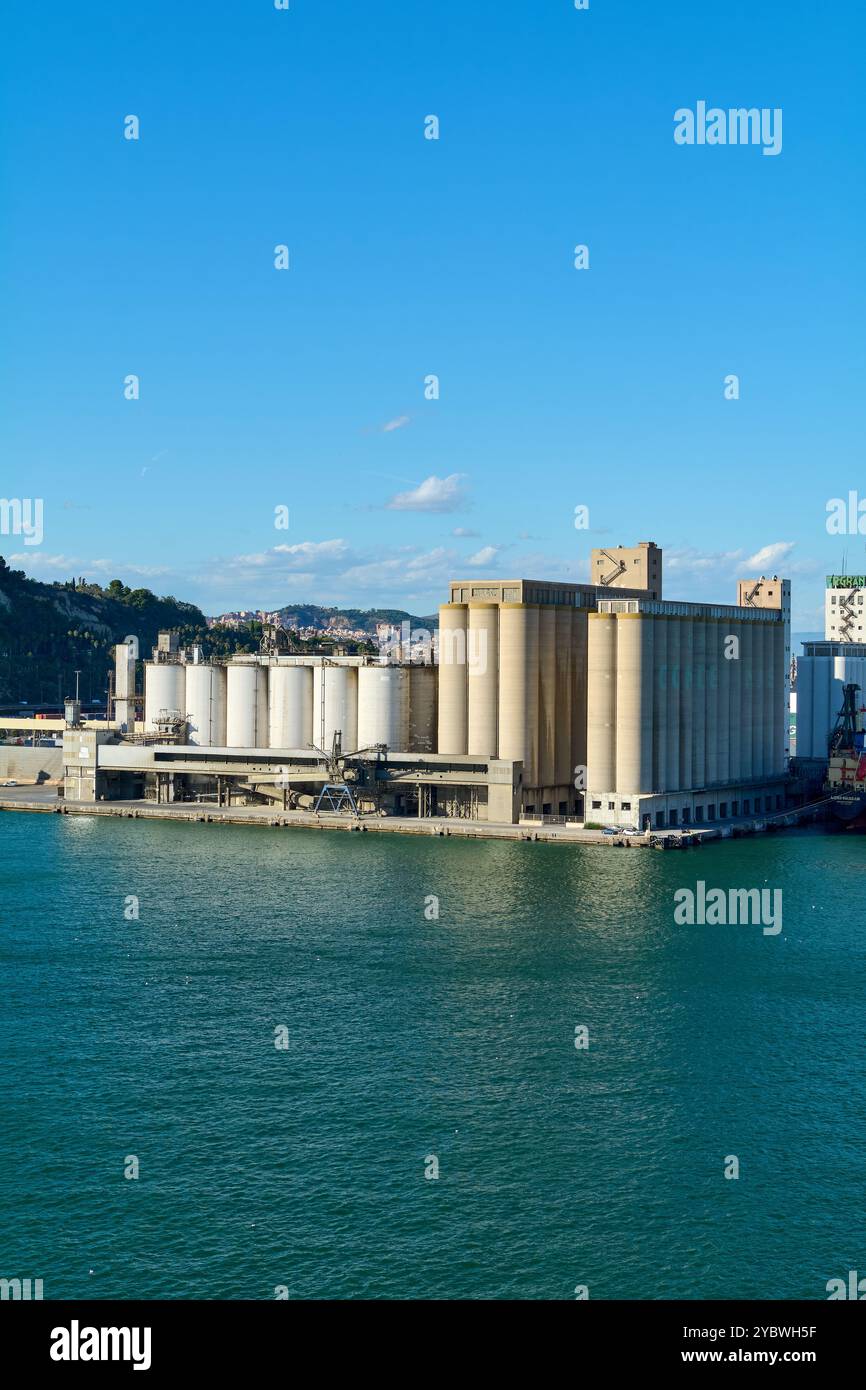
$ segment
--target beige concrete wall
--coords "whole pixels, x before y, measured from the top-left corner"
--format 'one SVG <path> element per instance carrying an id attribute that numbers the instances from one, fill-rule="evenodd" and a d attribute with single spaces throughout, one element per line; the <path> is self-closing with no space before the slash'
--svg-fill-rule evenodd
<path id="1" fill-rule="evenodd" d="M 498 746 L 499 626 L 499 610 L 495 604 L 470 603 L 468 607 L 467 686 L 468 708 L 468 753 L 496 757 Z"/>
<path id="2" fill-rule="evenodd" d="M 63 772 L 63 750 L 59 748 L 28 748 L 13 746 L 0 745 L 0 781 L 13 778 L 23 784 L 34 784 L 39 782 L 61 780 Z"/>
<path id="3" fill-rule="evenodd" d="M 539 610 L 536 605 L 516 604 L 502 604 L 499 613 L 500 632 L 499 725 L 499 757 L 524 762 L 524 788 L 538 786 L 539 719 Z"/>

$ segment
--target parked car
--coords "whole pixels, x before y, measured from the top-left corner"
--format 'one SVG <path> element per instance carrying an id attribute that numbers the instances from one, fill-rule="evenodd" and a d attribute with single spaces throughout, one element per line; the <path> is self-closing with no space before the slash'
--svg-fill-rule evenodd
<path id="1" fill-rule="evenodd" d="M 609 836 L 613 836 L 622 833 L 615 827 L 603 827 L 602 833 Z"/>
<path id="2" fill-rule="evenodd" d="M 9 787 L 15 787 L 19 785 L 16 779 L 8 779 L 0 783 L 0 786 Z"/>

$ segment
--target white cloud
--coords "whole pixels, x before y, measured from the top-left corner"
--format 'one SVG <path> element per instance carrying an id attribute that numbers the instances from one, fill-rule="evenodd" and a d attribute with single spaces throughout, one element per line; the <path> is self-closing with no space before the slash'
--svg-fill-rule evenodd
<path id="1" fill-rule="evenodd" d="M 382 432 L 392 432 L 406 426 L 410 423 L 410 416 L 402 415 L 386 423 L 382 428 Z"/>
<path id="2" fill-rule="evenodd" d="M 776 567 L 787 558 L 794 547 L 795 542 L 775 542 L 762 547 L 744 562 L 747 568 L 764 571 L 770 568 Z"/>
<path id="3" fill-rule="evenodd" d="M 445 478 L 432 475 L 426 479 L 417 487 L 407 492 L 397 494 L 386 504 L 388 509 L 404 511 L 433 512 L 445 512 L 457 510 L 464 503 L 464 490 L 462 486 L 464 475 L 455 473 Z"/>
<path id="4" fill-rule="evenodd" d="M 467 560 L 468 565 L 484 567 L 488 565 L 494 560 L 498 553 L 498 547 L 493 545 L 489 545 L 480 549 Z"/>
<path id="5" fill-rule="evenodd" d="M 481 533 L 472 529 L 463 527 L 455 527 L 452 532 L 452 536 L 459 538 L 479 538 Z"/>

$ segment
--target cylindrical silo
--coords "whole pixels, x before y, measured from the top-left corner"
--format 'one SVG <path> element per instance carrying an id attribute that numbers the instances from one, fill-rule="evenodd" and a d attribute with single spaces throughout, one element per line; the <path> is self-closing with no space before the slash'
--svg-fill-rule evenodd
<path id="1" fill-rule="evenodd" d="M 571 710 L 572 714 L 571 756 L 572 778 L 578 795 L 582 796 L 586 786 L 587 746 L 587 692 L 588 610 L 575 607 L 572 611 L 572 631 L 570 655 Z"/>
<path id="2" fill-rule="evenodd" d="M 720 708 L 721 694 L 721 664 L 724 658 L 721 648 L 721 624 L 713 616 L 706 619 L 706 786 L 713 787 L 727 779 L 727 711 Z"/>
<path id="3" fill-rule="evenodd" d="M 555 785 L 560 788 L 571 788 L 575 778 L 574 765 L 571 758 L 572 728 L 573 718 L 571 668 L 573 629 L 573 609 L 566 604 L 555 609 L 556 685 L 555 708 Z"/>
<path id="4" fill-rule="evenodd" d="M 831 690 L 833 675 L 833 658 L 816 655 L 813 659 L 812 741 L 812 757 L 823 757 L 827 756 L 827 737 L 831 724 L 830 720 Z"/>
<path id="5" fill-rule="evenodd" d="M 498 605 L 491 603 L 471 603 L 468 607 L 467 650 L 467 724 L 468 730 L 467 753 L 487 757 L 496 756 L 498 745 L 499 625 Z"/>
<path id="6" fill-rule="evenodd" d="M 467 604 L 444 604 L 439 609 L 438 753 L 443 754 L 466 754 L 468 747 L 467 631 Z"/>
<path id="7" fill-rule="evenodd" d="M 331 752 L 335 733 L 340 732 L 342 752 L 352 752 L 358 750 L 358 670 L 355 666 L 320 663 L 314 667 L 313 702 L 313 743 L 326 752 Z"/>
<path id="8" fill-rule="evenodd" d="M 693 761 L 693 784 L 695 788 L 704 788 L 707 784 L 707 621 L 702 617 L 696 617 L 693 622 L 694 658 L 692 691 L 693 695 L 692 753 Z"/>
<path id="9" fill-rule="evenodd" d="M 358 671 L 358 694 L 357 735 L 359 748 L 366 748 L 385 743 L 390 751 L 408 751 L 410 681 L 409 668 L 403 666 L 383 665 L 362 666 Z"/>
<path id="10" fill-rule="evenodd" d="M 680 622 L 680 790 L 691 790 L 694 786 L 693 758 L 694 688 L 694 620 L 690 617 L 683 617 Z"/>
<path id="11" fill-rule="evenodd" d="M 616 790 L 617 635 L 617 618 L 611 613 L 590 613 L 588 622 L 587 785 L 589 790 L 596 792 L 612 792 Z"/>
<path id="12" fill-rule="evenodd" d="M 752 777 L 759 778 L 765 776 L 764 759 L 764 721 L 766 709 L 765 694 L 764 621 L 756 615 L 750 625 L 752 644 L 752 688 L 753 714 Z"/>
<path id="13" fill-rule="evenodd" d="M 653 619 L 654 636 L 653 641 L 654 690 L 653 701 L 653 791 L 662 792 L 667 790 L 667 715 L 668 693 L 668 632 L 671 620 L 662 613 Z"/>
<path id="14" fill-rule="evenodd" d="M 415 664 L 410 667 L 409 751 L 424 753 L 437 752 L 437 671 L 434 666 Z"/>
<path id="15" fill-rule="evenodd" d="M 796 688 L 797 706 L 796 735 L 796 757 L 812 757 L 813 721 L 813 694 L 814 658 L 804 655 L 797 660 L 797 684 Z"/>
<path id="16" fill-rule="evenodd" d="M 678 791 L 681 787 L 679 747 L 680 743 L 680 656 L 682 620 L 679 616 L 668 616 L 667 621 L 667 661 L 668 669 L 666 715 L 666 764 L 667 770 L 665 791 Z"/>
<path id="17" fill-rule="evenodd" d="M 724 623 L 724 649 L 728 673 L 728 729 L 730 733 L 730 768 L 728 772 L 728 782 L 732 785 L 742 780 L 742 750 L 745 744 L 745 732 L 742 726 L 742 661 L 744 657 L 742 650 L 742 624 L 739 619 Z"/>
<path id="18" fill-rule="evenodd" d="M 267 686 L 268 668 L 256 661 L 244 662 L 230 662 L 227 667 L 227 712 L 226 745 L 231 748 L 264 748 L 268 746 L 268 707 Z"/>
<path id="19" fill-rule="evenodd" d="M 773 743 L 773 769 L 775 773 L 785 773 L 787 769 L 785 750 L 788 742 L 789 708 L 790 697 L 786 680 L 785 657 L 785 626 L 783 622 L 778 622 L 773 625 L 773 682 L 774 704 Z"/>
<path id="20" fill-rule="evenodd" d="M 770 619 L 762 623 L 762 634 L 764 654 L 763 669 L 763 691 L 764 705 L 762 721 L 763 735 L 763 771 L 765 777 L 773 777 L 777 771 L 775 752 L 776 731 L 777 727 L 776 699 L 775 660 L 776 647 L 775 642 L 775 631 L 777 624 Z"/>
<path id="21" fill-rule="evenodd" d="M 186 713 L 185 676 L 186 667 L 178 663 L 166 663 L 146 662 L 144 667 L 145 679 L 145 731 L 154 731 L 160 712 L 176 713 L 183 717 Z"/>
<path id="22" fill-rule="evenodd" d="M 500 605 L 499 653 L 500 669 L 499 692 L 499 757 L 523 762 L 523 789 L 538 787 L 539 610 L 536 605 L 508 603 Z"/>
<path id="23" fill-rule="evenodd" d="M 278 661 L 269 667 L 268 714 L 269 747 L 294 750 L 307 749 L 313 741 L 313 674 L 311 665 L 285 664 Z"/>
<path id="24" fill-rule="evenodd" d="M 718 688 L 717 706 L 716 781 L 723 787 L 731 782 L 731 663 L 726 654 L 729 648 L 730 623 L 724 618 L 720 618 L 712 625 L 712 640 L 715 646 Z"/>
<path id="25" fill-rule="evenodd" d="M 201 663 L 186 666 L 185 687 L 186 710 L 188 721 L 188 742 L 193 745 L 222 747 L 226 745 L 226 670 L 224 666 Z"/>
<path id="26" fill-rule="evenodd" d="M 555 785 L 556 667 L 556 608 L 551 605 L 541 605 L 539 612 L 539 785 L 548 791 Z"/>
<path id="27" fill-rule="evenodd" d="M 616 777 L 615 786 L 618 793 L 647 793 L 652 791 L 653 669 L 653 620 L 641 614 L 624 613 L 616 617 L 616 732 L 615 755 Z"/>

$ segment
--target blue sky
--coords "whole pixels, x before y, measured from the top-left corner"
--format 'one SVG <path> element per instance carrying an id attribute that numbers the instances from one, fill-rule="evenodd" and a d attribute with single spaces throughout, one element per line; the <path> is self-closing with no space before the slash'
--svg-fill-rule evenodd
<path id="1" fill-rule="evenodd" d="M 0 549 L 37 578 L 115 577 L 199 602 L 207 612 L 305 601 L 432 610 L 451 575 L 524 574 L 585 581 L 590 547 L 652 538 L 666 549 L 665 595 L 732 602 L 738 573 L 779 572 L 794 580 L 796 629 L 820 628 L 824 571 L 866 570 L 866 536 L 829 537 L 825 503 L 866 484 L 863 467 L 864 253 L 863 6 L 754 0 L 717 4 L 592 1 L 582 13 L 568 0 L 378 0 L 378 4 L 297 0 L 283 13 L 270 0 L 20 7 L 7 19 L 2 68 L 0 168 L 3 352 L 0 494 L 44 499 L 44 542 L 36 548 L 0 535 Z M 783 151 L 674 144 L 674 111 L 698 103 L 783 109 Z M 575 244 L 590 246 L 590 270 L 573 269 Z M 574 530 L 575 505 L 590 507 L 590 531 Z M 140 117 L 140 140 L 122 138 L 126 115 Z M 289 246 L 290 270 L 274 270 L 275 245 Z M 740 400 L 724 400 L 724 378 L 739 375 Z M 140 400 L 123 398 L 127 374 L 140 376 Z M 423 138 L 427 115 L 439 116 L 440 140 Z M 424 399 L 427 375 L 440 377 L 440 399 Z M 289 530 L 273 527 L 278 505 L 289 507 Z"/>

